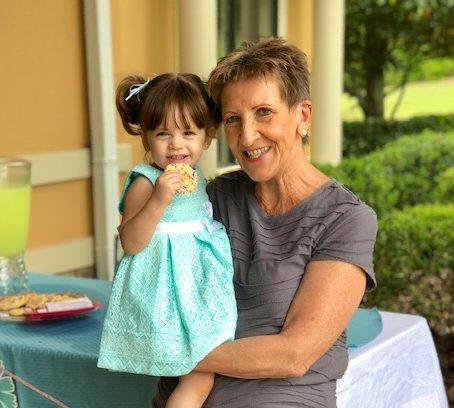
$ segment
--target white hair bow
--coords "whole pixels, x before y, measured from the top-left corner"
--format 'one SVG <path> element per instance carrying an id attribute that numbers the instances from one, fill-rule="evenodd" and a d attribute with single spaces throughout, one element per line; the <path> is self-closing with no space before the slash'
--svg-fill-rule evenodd
<path id="1" fill-rule="evenodd" d="M 151 80 L 147 80 L 147 81 L 141 84 L 135 84 L 130 86 L 129 93 L 127 97 L 126 96 L 125 101 L 128 101 L 132 96 L 137 95 L 138 100 L 140 101 L 139 94 L 141 90 L 145 88 L 150 81 Z"/>

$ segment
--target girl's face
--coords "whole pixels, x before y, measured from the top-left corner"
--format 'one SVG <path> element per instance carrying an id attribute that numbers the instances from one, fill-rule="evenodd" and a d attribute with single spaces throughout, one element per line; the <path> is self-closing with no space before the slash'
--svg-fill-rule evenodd
<path id="1" fill-rule="evenodd" d="M 301 132 L 309 127 L 311 112 L 311 101 L 303 101 L 290 108 L 284 99 L 283 101 L 278 83 L 273 77 L 268 77 L 235 81 L 225 86 L 221 97 L 223 123 L 228 144 L 243 170 L 256 182 L 266 182 L 279 179 L 295 172 L 301 164 L 304 153 Z"/>
<path id="2" fill-rule="evenodd" d="M 177 108 L 171 109 L 165 121 L 157 128 L 146 132 L 144 143 L 146 149 L 151 153 L 154 163 L 162 169 L 171 163 L 184 163 L 192 167 L 196 165 L 203 151 L 209 147 L 212 138 L 211 135 L 207 135 L 205 129 L 201 129 L 196 126 L 191 118 L 187 115 L 189 124 L 189 128 L 185 128 L 182 115 Z"/>

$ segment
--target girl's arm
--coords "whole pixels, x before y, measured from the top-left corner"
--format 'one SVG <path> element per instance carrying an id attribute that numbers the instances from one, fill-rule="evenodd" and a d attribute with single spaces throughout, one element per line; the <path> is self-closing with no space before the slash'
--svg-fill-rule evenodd
<path id="1" fill-rule="evenodd" d="M 124 208 L 122 220 L 119 229 L 122 247 L 126 254 L 131 255 L 138 253 L 149 243 L 162 216 L 166 208 L 172 200 L 177 190 L 181 187 L 182 179 L 178 172 L 170 171 L 162 174 L 156 181 L 156 186 L 153 186 L 151 182 L 144 176 L 138 176 L 132 183 L 127 192 L 124 203 Z"/>
<path id="2" fill-rule="evenodd" d="M 290 306 L 284 326 L 279 334 L 244 338 L 220 345 L 199 363 L 196 370 L 217 373 L 232 377 L 243 378 L 278 378 L 302 376 L 315 361 L 325 354 L 347 326 L 361 300 L 365 290 L 366 278 L 364 271 L 355 265 L 339 261 L 313 261 L 308 264 L 299 288 Z"/>

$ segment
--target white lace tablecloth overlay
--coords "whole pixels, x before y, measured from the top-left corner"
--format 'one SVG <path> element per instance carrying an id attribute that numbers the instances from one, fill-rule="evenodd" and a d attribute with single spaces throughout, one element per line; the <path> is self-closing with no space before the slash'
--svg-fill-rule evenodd
<path id="1" fill-rule="evenodd" d="M 437 354 L 429 327 L 425 318 L 418 316 L 379 311 L 383 321 L 383 331 L 378 337 L 369 343 L 357 349 L 349 349 L 350 358 L 349 366 L 344 376 L 338 383 L 337 388 L 338 408 L 449 408 Z"/>

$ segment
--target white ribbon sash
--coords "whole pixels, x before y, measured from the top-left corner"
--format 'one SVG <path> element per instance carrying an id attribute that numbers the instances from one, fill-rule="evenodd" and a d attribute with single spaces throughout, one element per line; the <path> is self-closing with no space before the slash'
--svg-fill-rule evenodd
<path id="1" fill-rule="evenodd" d="M 158 223 L 154 234 L 173 234 L 188 233 L 200 231 L 204 229 L 206 224 L 201 220 L 193 220 L 195 221 L 172 222 L 162 222 Z"/>
<path id="2" fill-rule="evenodd" d="M 191 233 L 199 231 L 206 229 L 211 233 L 217 229 L 222 228 L 222 224 L 212 219 L 213 212 L 211 203 L 207 200 L 205 203 L 205 208 L 209 215 L 209 216 L 201 219 L 188 221 L 172 222 L 159 222 L 155 230 L 155 234 L 174 234 Z"/>

